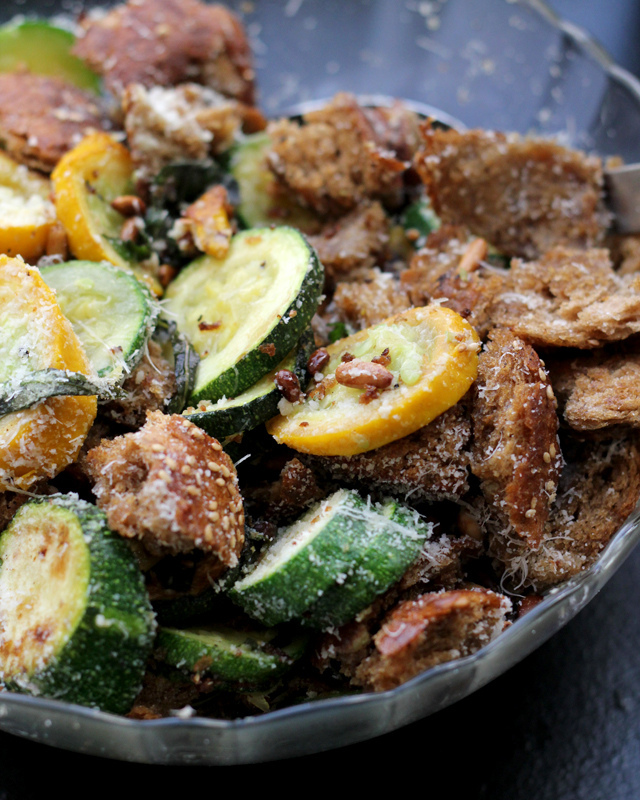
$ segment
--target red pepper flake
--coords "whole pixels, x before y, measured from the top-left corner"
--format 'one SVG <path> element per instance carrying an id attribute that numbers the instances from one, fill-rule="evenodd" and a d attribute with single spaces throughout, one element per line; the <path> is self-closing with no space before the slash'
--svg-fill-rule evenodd
<path id="1" fill-rule="evenodd" d="M 274 343 L 261 344 L 258 349 L 264 354 L 274 357 L 276 353 L 276 349 Z"/>
<path id="2" fill-rule="evenodd" d="M 218 321 L 210 323 L 205 321 L 201 321 L 197 324 L 200 331 L 207 331 L 216 330 L 221 327 L 223 321 Z"/>

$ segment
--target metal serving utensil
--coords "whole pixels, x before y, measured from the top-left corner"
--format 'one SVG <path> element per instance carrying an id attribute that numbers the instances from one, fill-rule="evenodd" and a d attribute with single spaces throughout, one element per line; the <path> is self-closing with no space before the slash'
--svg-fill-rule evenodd
<path id="1" fill-rule="evenodd" d="M 614 216 L 614 226 L 617 233 L 624 234 L 640 233 L 640 164 L 635 163 L 605 170 L 605 184 L 607 196 L 607 204 Z"/>

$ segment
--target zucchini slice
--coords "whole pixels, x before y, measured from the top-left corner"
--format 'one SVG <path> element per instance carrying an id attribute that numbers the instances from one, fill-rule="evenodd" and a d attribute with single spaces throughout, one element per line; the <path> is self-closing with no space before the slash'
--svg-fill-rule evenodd
<path id="1" fill-rule="evenodd" d="M 228 688 L 234 685 L 244 688 L 263 686 L 284 675 L 305 652 L 308 637 L 300 634 L 286 638 L 278 630 L 271 628 L 255 628 L 247 631 L 231 629 L 225 626 L 217 625 L 180 630 L 175 628 L 161 627 L 158 632 L 156 653 L 159 659 L 182 671 L 194 676 L 207 676 L 219 681 Z"/>
<path id="2" fill-rule="evenodd" d="M 352 619 L 401 578 L 418 557 L 425 542 L 432 535 L 432 526 L 423 521 L 418 513 L 390 498 L 379 506 L 374 506 L 371 513 L 367 518 L 367 539 L 351 572 L 344 581 L 334 583 L 306 613 L 303 621 L 306 625 L 324 630 L 342 625 Z"/>
<path id="3" fill-rule="evenodd" d="M 97 93 L 101 92 L 101 78 L 79 58 L 70 53 L 76 38 L 70 31 L 54 26 L 43 20 L 26 20 L 18 24 L 11 23 L 0 28 L 0 72 L 11 72 L 25 68 L 36 74 L 57 77 L 80 88 Z"/>
<path id="4" fill-rule="evenodd" d="M 153 339 L 161 346 L 163 355 L 174 368 L 174 372 L 176 379 L 176 390 L 164 409 L 167 414 L 181 413 L 187 405 L 190 396 L 195 384 L 197 369 L 200 359 L 185 335 L 180 333 L 175 322 L 160 318 L 153 334 Z"/>
<path id="5" fill-rule="evenodd" d="M 248 615 L 269 626 L 300 618 L 335 583 L 346 579 L 358 562 L 365 546 L 366 534 L 367 506 L 356 491 L 341 489 L 314 506 L 296 522 L 290 526 L 273 542 L 247 574 L 231 587 L 229 595 Z"/>
<path id="6" fill-rule="evenodd" d="M 7 389 L 0 396 L 0 416 L 30 408 L 51 397 L 68 396 L 96 396 L 103 392 L 103 387 L 81 373 L 68 370 L 44 369 L 32 373 L 22 379 L 22 382 Z"/>
<path id="7" fill-rule="evenodd" d="M 71 261 L 42 268 L 40 273 L 48 286 L 56 292 L 56 297 L 63 313 L 70 322 L 98 376 L 103 377 L 114 383 L 121 383 L 142 356 L 147 342 L 154 328 L 161 308 L 147 288 L 132 275 L 107 262 Z"/>
<path id="8" fill-rule="evenodd" d="M 201 359 L 195 385 L 189 402 L 194 406 L 203 399 L 215 402 L 224 397 L 235 397 L 265 376 L 290 352 L 316 312 L 323 284 L 323 268 L 315 252 L 297 230 L 284 226 L 276 229 L 260 228 L 242 232 L 233 237 L 228 255 L 221 260 L 203 256 L 184 269 L 169 286 L 165 295 L 165 312 L 177 322 L 179 330 L 187 336 Z"/>
<path id="9" fill-rule="evenodd" d="M 189 408 L 182 413 L 193 423 L 204 429 L 208 434 L 218 439 L 253 429 L 278 414 L 278 404 L 283 397 L 275 382 L 275 373 L 281 370 L 287 370 L 293 372 L 299 380 L 301 386 L 305 385 L 307 373 L 307 362 L 315 347 L 313 332 L 309 328 L 303 335 L 295 349 L 273 370 L 251 387 L 234 398 L 224 398 L 213 404 L 200 403 L 197 409 Z"/>
<path id="10" fill-rule="evenodd" d="M 352 455 L 374 449 L 408 435 L 426 425 L 461 399 L 476 378 L 479 342 L 476 332 L 459 314 L 443 306 L 413 308 L 328 346 L 331 359 L 323 371 L 324 379 L 308 392 L 304 401 L 283 409 L 284 414 L 267 422 L 267 430 L 278 442 L 298 451 L 320 455 Z M 371 361 L 385 354 L 386 376 L 390 381 L 386 388 L 367 396 L 366 376 L 379 366 Z M 349 357 L 354 371 L 365 377 L 362 386 L 349 385 L 336 379 L 336 371 Z"/>
<path id="11" fill-rule="evenodd" d="M 271 137 L 265 131 L 246 136 L 234 146 L 230 154 L 229 163 L 230 172 L 238 186 L 239 200 L 236 210 L 236 215 L 241 225 L 246 228 L 258 227 L 275 224 L 286 224 L 308 233 L 316 232 L 320 226 L 318 218 L 312 211 L 306 209 L 284 196 L 275 196 L 273 189 L 276 181 L 266 162 L 266 156 L 271 147 Z"/>
<path id="12" fill-rule="evenodd" d="M 10 690 L 51 697 L 116 713 L 127 713 L 138 691 L 155 636 L 155 620 L 138 565 L 127 543 L 108 529 L 104 513 L 73 495 L 57 495 L 24 504 L 0 538 L 0 681 Z"/>
<path id="13" fill-rule="evenodd" d="M 344 624 L 397 581 L 417 558 L 427 538 L 431 535 L 432 527 L 423 522 L 417 513 L 391 499 L 380 505 L 365 502 L 355 491 L 342 489 L 336 492 L 312 508 L 278 538 L 240 580 L 231 587 L 229 595 L 250 616 L 267 625 L 274 625 L 295 619 L 312 628 L 327 629 Z"/>

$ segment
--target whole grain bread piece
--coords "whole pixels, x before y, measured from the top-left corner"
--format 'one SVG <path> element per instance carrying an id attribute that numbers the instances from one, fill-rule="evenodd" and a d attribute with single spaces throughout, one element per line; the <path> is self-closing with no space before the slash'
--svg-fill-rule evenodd
<path id="1" fill-rule="evenodd" d="M 466 565 L 473 559 L 477 559 L 485 553 L 482 540 L 465 534 L 454 536 L 447 533 L 433 536 L 426 541 L 418 558 L 393 589 L 396 597 L 404 599 L 412 599 L 426 591 L 434 591 L 442 589 L 453 589 L 458 587 L 464 582 Z"/>
<path id="2" fill-rule="evenodd" d="M 607 348 L 583 353 L 573 353 L 573 357 L 549 359 L 548 363 L 552 384 L 557 397 L 562 418 L 573 429 L 579 431 L 591 431 L 607 429 L 617 426 L 640 427 L 640 352 L 610 352 Z"/>
<path id="3" fill-rule="evenodd" d="M 72 51 L 104 78 L 107 89 L 118 97 L 128 84 L 137 83 L 149 88 L 153 86 L 171 86 L 188 81 L 203 84 L 225 95 L 252 104 L 254 99 L 254 75 L 250 48 L 243 26 L 234 14 L 220 4 L 208 5 L 197 0 L 129 0 L 100 15 L 87 14 L 81 23 L 83 31 Z"/>
<path id="4" fill-rule="evenodd" d="M 368 452 L 352 456 L 305 456 L 304 461 L 320 472 L 329 476 L 340 484 L 361 488 L 365 492 L 386 493 L 397 497 L 410 499 L 412 503 L 424 501 L 453 500 L 461 498 L 468 490 L 471 426 L 469 414 L 464 402 L 460 402 L 436 418 L 428 425 L 410 435 Z"/>
<path id="5" fill-rule="evenodd" d="M 164 409 L 176 390 L 176 378 L 174 369 L 164 357 L 160 345 L 150 339 L 143 356 L 122 385 L 122 392 L 118 397 L 100 406 L 100 416 L 130 429 L 137 429 L 145 423 L 147 413 Z"/>
<path id="6" fill-rule="evenodd" d="M 571 347 L 586 349 L 598 347 L 609 341 L 620 340 L 640 331 L 640 275 L 619 276 L 612 268 L 607 249 L 578 250 L 558 247 L 551 250 L 538 260 L 527 262 L 515 259 L 504 278 L 502 291 L 496 296 L 493 306 L 493 317 L 495 324 L 510 328 L 517 335 L 538 347 Z"/>
<path id="7" fill-rule="evenodd" d="M 434 129 L 426 123 L 422 129 L 424 143 L 415 160 L 415 166 L 426 187 L 436 212 L 444 222 L 467 225 L 474 234 L 483 237 L 505 255 L 535 258 L 559 244 L 576 247 L 591 247 L 603 241 L 609 222 L 603 199 L 603 171 L 600 159 L 561 146 L 551 141 L 522 138 L 517 135 L 478 130 L 464 131 Z"/>
<path id="8" fill-rule="evenodd" d="M 374 648 L 370 655 L 366 656 L 354 671 L 352 683 L 370 691 L 384 691 L 398 686 L 426 670 L 439 664 L 474 653 L 501 633 L 508 624 L 507 616 L 511 610 L 511 602 L 507 597 L 489 590 L 480 588 L 429 593 L 420 596 L 413 600 L 403 601 L 392 609 L 373 638 Z"/>
<path id="9" fill-rule="evenodd" d="M 504 279 L 502 273 L 489 266 L 481 266 L 477 269 L 467 274 L 461 274 L 458 269 L 452 270 L 442 275 L 430 298 L 455 311 L 468 321 L 476 331 L 481 339 L 485 338 L 490 330 L 494 327 L 494 303 L 496 298 L 503 291 Z"/>
<path id="10" fill-rule="evenodd" d="M 396 277 L 389 273 L 372 270 L 365 279 L 357 282 L 338 282 L 331 301 L 322 315 L 326 323 L 344 322 L 351 330 L 356 331 L 379 324 L 389 317 L 409 309 L 412 305 L 406 292 Z"/>
<path id="11" fill-rule="evenodd" d="M 352 95 L 341 93 L 321 109 L 304 114 L 303 125 L 285 119 L 274 122 L 268 128 L 272 141 L 272 147 L 267 157 L 268 164 L 284 193 L 293 194 L 300 204 L 309 207 L 322 216 L 339 217 L 352 210 L 368 199 L 378 199 L 389 207 L 399 206 L 403 198 L 403 177 L 407 164 L 379 143 L 375 129 L 364 110 Z"/>
<path id="12" fill-rule="evenodd" d="M 230 147 L 239 131 L 252 133 L 265 128 L 266 122 L 257 109 L 224 96 L 210 88 L 193 83 L 184 83 L 174 87 L 155 86 L 148 88 L 139 83 L 127 85 L 122 98 L 122 104 L 127 141 L 138 177 L 146 182 L 169 163 L 180 160 L 201 160 L 217 155 Z"/>
<path id="13" fill-rule="evenodd" d="M 138 431 L 104 441 L 89 452 L 86 458 L 86 468 L 94 483 L 93 489 L 99 507 L 106 512 L 110 528 L 126 538 L 139 539 L 151 553 L 162 555 L 200 550 L 215 554 L 225 566 L 235 566 L 244 541 L 244 511 L 234 466 L 217 441 L 180 415 L 167 415 L 156 411 L 148 413 L 146 424 Z"/>
<path id="14" fill-rule="evenodd" d="M 640 441 L 636 432 L 624 436 L 596 439 L 564 435 L 563 445 L 566 461 L 555 501 L 538 546 L 532 549 L 517 541 L 492 540 L 489 553 L 497 558 L 504 568 L 506 582 L 516 587 L 530 587 L 539 591 L 557 584 L 577 574 L 593 564 L 611 538 L 635 507 L 640 497 Z"/>
<path id="15" fill-rule="evenodd" d="M 514 540 L 534 549 L 539 543 L 555 497 L 562 465 L 555 397 L 543 363 L 533 348 L 507 329 L 496 329 L 490 333 L 488 342 L 479 357 L 478 376 L 471 393 L 473 430 L 471 454 L 471 469 L 480 481 L 481 491 L 488 504 L 491 528 L 495 539 Z"/>
<path id="16" fill-rule="evenodd" d="M 400 273 L 400 279 L 414 306 L 422 306 L 427 304 L 438 287 L 440 279 L 458 268 L 461 259 L 468 248 L 471 237 L 467 228 L 461 225 L 449 225 L 445 224 L 428 235 L 424 245 L 412 256 L 408 268 Z"/>
<path id="17" fill-rule="evenodd" d="M 288 524 L 303 514 L 311 504 L 325 497 L 328 493 L 321 479 L 311 467 L 294 457 L 288 460 L 283 466 L 277 479 L 261 485 L 253 485 L 250 480 L 245 488 L 245 504 L 248 512 L 252 517 L 275 526 Z"/>
<path id="18" fill-rule="evenodd" d="M 106 110 L 97 96 L 67 83 L 59 78 L 33 74 L 29 72 L 0 73 L 0 143 L 9 155 L 21 163 L 49 174 L 63 155 L 77 144 L 89 132 L 110 128 L 110 123 Z"/>
<path id="19" fill-rule="evenodd" d="M 384 262 L 389 239 L 389 220 L 380 203 L 365 201 L 351 212 L 324 227 L 318 235 L 308 235 L 309 242 L 316 250 L 325 270 L 325 283 L 330 288 L 338 281 L 358 281 L 366 277 L 372 268 Z"/>

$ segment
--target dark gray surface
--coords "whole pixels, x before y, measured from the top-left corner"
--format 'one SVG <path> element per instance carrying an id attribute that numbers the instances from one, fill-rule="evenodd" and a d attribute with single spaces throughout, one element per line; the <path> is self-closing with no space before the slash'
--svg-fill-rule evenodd
<path id="1" fill-rule="evenodd" d="M 373 741 L 324 754 L 263 765 L 222 768 L 164 768 L 116 763 L 60 751 L 0 733 L 0 800 L 42 798 L 56 786 L 72 797 L 95 791 L 112 794 L 166 797 L 230 791 L 229 779 L 237 791 L 318 792 L 340 795 L 354 785 L 362 792 L 405 792 L 418 787 L 427 794 L 498 800 L 634 800 L 640 796 L 640 550 L 635 553 L 594 601 L 555 637 L 526 660 L 471 697 L 423 721 Z M 593 31 L 622 65 L 640 73 L 640 7 L 634 0 L 551 0 L 560 14 Z"/>

